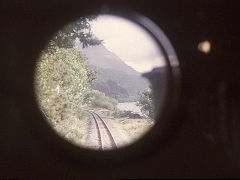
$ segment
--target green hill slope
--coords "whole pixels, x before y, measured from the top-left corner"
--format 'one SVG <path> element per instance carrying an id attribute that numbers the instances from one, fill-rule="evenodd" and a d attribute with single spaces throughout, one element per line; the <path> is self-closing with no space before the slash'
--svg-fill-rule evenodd
<path id="1" fill-rule="evenodd" d="M 103 68 L 98 67 L 91 65 L 91 68 L 97 71 L 98 74 L 96 79 L 92 86 L 93 89 L 98 90 L 105 93 L 106 95 L 116 99 L 120 102 L 126 102 L 133 101 L 137 100 L 138 96 L 139 93 L 149 85 L 148 81 L 142 77 L 140 73 L 137 75 L 131 75 L 124 72 L 113 69 Z"/>

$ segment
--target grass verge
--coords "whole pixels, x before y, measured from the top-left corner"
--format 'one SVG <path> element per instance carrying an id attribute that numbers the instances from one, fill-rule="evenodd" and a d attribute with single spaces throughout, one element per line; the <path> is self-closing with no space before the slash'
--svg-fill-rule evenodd
<path id="1" fill-rule="evenodd" d="M 121 127 L 124 132 L 128 135 L 132 142 L 138 139 L 142 136 L 149 130 L 153 127 L 154 123 L 150 118 L 135 118 L 121 117 L 117 117 L 113 115 L 116 114 L 115 111 L 110 110 L 106 109 L 98 108 L 90 108 L 88 109 L 94 111 L 97 113 L 101 116 L 106 118 L 111 119 Z"/>
<path id="2" fill-rule="evenodd" d="M 57 123 L 51 125 L 53 128 L 60 136 L 74 144 L 82 146 L 84 146 L 86 141 L 87 136 L 88 124 L 88 119 L 87 115 L 83 112 L 82 112 L 77 115 L 73 116 L 71 116 L 67 119 L 61 121 Z"/>

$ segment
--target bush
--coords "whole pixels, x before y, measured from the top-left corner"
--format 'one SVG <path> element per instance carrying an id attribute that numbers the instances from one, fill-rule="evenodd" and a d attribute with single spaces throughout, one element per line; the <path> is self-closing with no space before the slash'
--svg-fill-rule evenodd
<path id="1" fill-rule="evenodd" d="M 80 112 L 80 107 L 86 95 L 90 91 L 89 70 L 88 65 L 85 58 L 81 53 L 81 52 L 74 48 L 67 48 L 69 49 L 55 47 L 55 50 L 50 52 L 44 51 L 41 55 L 37 64 L 35 78 L 35 82 L 36 94 L 41 108 L 43 112 L 46 116 L 50 122 L 58 122 L 65 119 L 71 119 L 69 118 L 75 116 Z"/>
<path id="2" fill-rule="evenodd" d="M 140 94 L 139 100 L 139 104 L 141 107 L 141 109 L 142 113 L 147 115 L 152 118 L 154 118 L 154 112 L 153 97 L 152 87 L 151 86 L 147 88 Z"/>
<path id="3" fill-rule="evenodd" d="M 89 96 L 91 96 L 91 105 L 94 107 L 104 108 L 107 109 L 112 110 L 116 109 L 116 105 L 118 104 L 117 100 L 114 99 L 107 96 L 103 93 L 99 91 L 95 90 L 93 90 Z"/>
<path id="4" fill-rule="evenodd" d="M 113 114 L 114 117 L 119 118 L 125 118 L 125 117 L 133 119 L 140 119 L 144 118 L 140 115 L 131 111 L 115 111 Z"/>

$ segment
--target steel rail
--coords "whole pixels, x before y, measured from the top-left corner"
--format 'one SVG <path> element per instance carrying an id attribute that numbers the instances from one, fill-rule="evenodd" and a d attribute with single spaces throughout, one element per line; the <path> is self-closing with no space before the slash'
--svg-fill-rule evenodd
<path id="1" fill-rule="evenodd" d="M 89 111 L 90 110 L 87 110 L 85 111 L 92 115 L 93 118 L 95 122 L 97 128 L 99 140 L 99 142 L 101 150 L 103 150 L 103 146 L 101 135 L 101 130 L 100 130 L 97 118 L 101 121 L 107 133 L 110 140 L 111 144 L 113 148 L 117 148 L 116 142 L 115 141 L 110 130 L 105 122 L 97 113 Z"/>
<path id="2" fill-rule="evenodd" d="M 100 129 L 97 121 L 93 113 L 89 111 L 86 110 L 86 112 L 87 112 L 93 117 L 98 133 L 97 131 L 98 136 L 98 140 L 99 144 L 101 150 L 103 150 L 102 141 Z"/>
<path id="3" fill-rule="evenodd" d="M 117 148 L 116 142 L 115 141 L 110 130 L 105 122 L 97 113 L 93 112 L 92 113 L 94 114 L 101 120 L 104 126 L 111 141 L 112 146 L 113 148 Z"/>

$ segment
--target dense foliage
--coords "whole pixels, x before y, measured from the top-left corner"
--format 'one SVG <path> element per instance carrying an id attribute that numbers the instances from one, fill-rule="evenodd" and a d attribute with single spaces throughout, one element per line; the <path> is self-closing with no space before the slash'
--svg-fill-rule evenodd
<path id="1" fill-rule="evenodd" d="M 58 47 L 66 48 L 70 48 L 74 47 L 75 40 L 78 39 L 82 44 L 83 48 L 90 46 L 102 44 L 102 40 L 100 40 L 95 37 L 94 36 L 91 30 L 91 27 L 89 22 L 95 19 L 97 17 L 95 16 L 88 16 L 86 17 L 82 17 L 77 21 L 68 25 L 63 27 L 56 35 L 53 39 L 54 43 L 55 42 Z"/>
<path id="2" fill-rule="evenodd" d="M 151 86 L 147 88 L 140 94 L 139 101 L 139 105 L 141 106 L 141 110 L 143 113 L 148 115 L 149 117 L 154 118 L 154 112 L 153 97 L 152 88 Z"/>
<path id="3" fill-rule="evenodd" d="M 36 69 L 36 77 L 35 81 L 36 85 L 36 92 L 39 103 L 43 112 L 50 121 L 56 123 L 62 120 L 69 119 L 78 115 L 82 104 L 88 102 L 87 94 L 91 91 L 89 87 L 96 77 L 96 72 L 90 69 L 87 63 L 86 58 L 80 51 L 75 48 L 76 39 L 80 41 L 83 47 L 100 44 L 102 42 L 93 36 L 89 22 L 96 18 L 96 16 L 89 16 L 87 17 L 81 17 L 79 20 L 64 27 L 55 34 L 41 54 Z"/>
<path id="4" fill-rule="evenodd" d="M 87 97 L 89 99 L 89 103 L 94 107 L 99 108 L 103 108 L 111 110 L 113 110 L 117 107 L 116 106 L 118 103 L 116 99 L 106 96 L 105 94 L 101 92 L 96 90 L 92 90 L 92 92 L 91 90 Z"/>
<path id="5" fill-rule="evenodd" d="M 86 95 L 90 91 L 89 87 L 91 82 L 94 78 L 94 72 L 89 69 L 85 57 L 79 51 L 74 48 L 63 48 L 55 47 L 55 52 L 49 53 L 43 52 L 40 57 L 37 65 L 36 72 L 36 86 L 37 94 L 40 104 L 41 108 L 44 113 L 52 122 L 57 122 L 71 117 L 68 116 L 74 116 L 78 113 L 81 106 Z"/>

